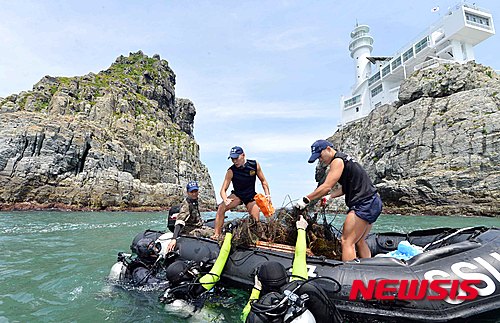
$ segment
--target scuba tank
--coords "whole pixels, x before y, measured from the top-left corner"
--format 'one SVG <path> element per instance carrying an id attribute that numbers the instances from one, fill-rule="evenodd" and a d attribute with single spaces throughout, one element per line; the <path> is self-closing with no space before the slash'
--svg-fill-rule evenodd
<path id="1" fill-rule="evenodd" d="M 259 193 L 258 193 L 254 196 L 254 201 L 255 199 L 256 203 L 261 211 L 265 216 L 266 217 L 270 217 L 274 214 L 275 210 L 272 204 L 263 194 Z"/>

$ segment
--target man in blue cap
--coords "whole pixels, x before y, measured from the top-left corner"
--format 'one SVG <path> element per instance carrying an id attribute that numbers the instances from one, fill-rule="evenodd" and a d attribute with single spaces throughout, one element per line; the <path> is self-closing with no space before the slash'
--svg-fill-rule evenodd
<path id="1" fill-rule="evenodd" d="M 296 207 L 303 210 L 312 200 L 318 199 L 323 197 L 322 204 L 326 204 L 329 199 L 345 195 L 345 202 L 349 209 L 343 226 L 342 239 L 342 260 L 347 261 L 355 259 L 357 255 L 360 258 L 371 258 L 371 253 L 365 239 L 382 210 L 382 202 L 375 188 L 365 170 L 353 158 L 346 154 L 335 150 L 332 143 L 325 140 L 318 140 L 311 145 L 311 156 L 307 162 L 312 163 L 318 159 L 325 165 L 329 165 L 330 167 L 325 181 L 312 192 L 298 201 Z M 338 183 L 342 185 L 329 194 L 331 189 Z"/>
<path id="2" fill-rule="evenodd" d="M 198 237 L 209 237 L 213 235 L 213 229 L 207 226 L 204 226 L 198 206 L 198 201 L 199 187 L 197 181 L 191 181 L 186 184 L 187 196 L 181 205 L 180 210 L 176 218 L 174 231 L 172 239 L 167 247 L 167 251 L 172 251 L 176 245 L 176 240 L 180 233 L 182 231 Z"/>
<path id="3" fill-rule="evenodd" d="M 256 195 L 255 186 L 257 176 L 261 182 L 266 198 L 271 202 L 269 186 L 261 168 L 259 163 L 255 160 L 247 160 L 244 152 L 242 148 L 238 146 L 231 147 L 228 159 L 231 159 L 233 164 L 227 171 L 220 191 L 222 202 L 218 207 L 215 224 L 215 233 L 213 237 L 215 240 L 219 237 L 224 222 L 225 212 L 232 209 L 241 204 L 245 205 L 250 215 L 259 222 L 260 210 L 253 197 Z M 228 197 L 226 192 L 231 182 L 234 188 Z"/>

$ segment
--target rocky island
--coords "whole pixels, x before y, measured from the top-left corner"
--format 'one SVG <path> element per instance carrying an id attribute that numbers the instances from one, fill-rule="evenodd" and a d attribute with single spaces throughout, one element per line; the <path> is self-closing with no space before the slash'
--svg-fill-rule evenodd
<path id="1" fill-rule="evenodd" d="M 46 76 L 33 86 L 33 90 L 14 94 L 0 100 L 0 209 L 17 209 L 50 208 L 77 210 L 110 210 L 117 209 L 150 210 L 167 208 L 182 200 L 185 190 L 185 184 L 190 180 L 198 180 L 203 189 L 200 193 L 201 204 L 206 208 L 214 209 L 216 202 L 212 182 L 207 169 L 199 160 L 199 147 L 193 136 L 194 118 L 196 110 L 192 101 L 175 97 L 175 75 L 168 63 L 157 55 L 149 57 L 139 51 L 126 57 L 120 56 L 107 70 L 76 77 L 56 77 Z"/>

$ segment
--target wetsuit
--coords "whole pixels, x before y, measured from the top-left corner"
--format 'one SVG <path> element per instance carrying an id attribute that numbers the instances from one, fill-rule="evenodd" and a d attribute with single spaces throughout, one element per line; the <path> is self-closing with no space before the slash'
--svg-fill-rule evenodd
<path id="1" fill-rule="evenodd" d="M 234 165 L 232 165 L 229 169 L 233 172 L 232 183 L 234 190 L 231 192 L 236 195 L 245 205 L 253 201 L 256 194 L 255 187 L 256 178 L 257 170 L 257 162 L 254 160 L 247 160 L 243 166 L 239 168 Z"/>
<path id="2" fill-rule="evenodd" d="M 304 280 L 308 279 L 308 274 L 306 262 L 306 251 L 307 247 L 306 238 L 306 231 L 303 229 L 297 229 L 297 237 L 295 249 L 294 258 L 292 266 L 292 274 L 291 281 L 297 280 L 303 278 Z M 247 317 L 251 310 L 251 303 L 259 299 L 260 295 L 260 289 L 253 288 L 248 302 L 243 310 L 240 318 L 244 323 Z"/>
<path id="3" fill-rule="evenodd" d="M 227 232 L 225 236 L 224 241 L 220 249 L 219 254 L 214 264 L 208 274 L 206 274 L 199 279 L 199 282 L 202 283 L 203 288 L 207 291 L 213 288 L 216 283 L 220 280 L 220 276 L 223 270 L 230 253 L 231 249 L 231 241 L 233 236 L 231 232 Z"/>
<path id="4" fill-rule="evenodd" d="M 200 284 L 188 291 L 183 290 L 179 293 L 175 295 L 175 299 L 171 299 L 167 304 L 171 305 L 175 308 L 183 308 L 184 312 L 192 312 L 187 314 L 191 315 L 198 311 L 203 307 L 204 299 L 200 297 L 203 293 L 212 289 L 219 280 L 230 253 L 231 248 L 232 232 L 227 232 L 225 236 L 224 241 L 220 249 L 219 254 L 214 264 L 208 273 L 199 278 L 198 281 Z"/>

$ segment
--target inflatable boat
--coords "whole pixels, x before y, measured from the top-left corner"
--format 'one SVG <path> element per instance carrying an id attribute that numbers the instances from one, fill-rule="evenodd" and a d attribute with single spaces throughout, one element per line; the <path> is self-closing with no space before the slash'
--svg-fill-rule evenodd
<path id="1" fill-rule="evenodd" d="M 440 228 L 402 233 L 373 233 L 366 238 L 374 257 L 344 262 L 311 255 L 307 257 L 308 277 L 329 277 L 340 285 L 340 291 L 327 293 L 345 319 L 352 321 L 403 321 L 412 320 L 432 322 L 443 322 L 452 320 L 481 321 L 496 321 L 500 316 L 500 228 L 472 227 L 468 228 Z M 151 268 L 152 264 L 163 264 L 149 274 L 153 284 L 165 283 L 161 272 L 174 258 L 198 262 L 201 268 L 208 271 L 218 254 L 219 246 L 217 242 L 207 239 L 183 236 L 178 239 L 176 253 L 160 254 L 154 262 L 138 260 L 139 256 L 121 254 L 110 274 L 110 278 L 125 283 L 137 283 L 132 274 L 140 266 Z M 269 261 L 278 261 L 287 268 L 291 268 L 293 257 L 293 249 L 274 248 L 271 243 L 261 247 L 245 248 L 238 247 L 233 250 L 225 266 L 220 283 L 224 286 L 249 289 L 253 286 L 256 269 L 263 263 Z M 403 241 L 419 249 L 420 253 L 406 260 L 392 257 L 378 257 L 382 255 L 394 253 Z M 158 249 L 168 241 L 170 233 L 147 231 L 157 236 Z M 331 287 L 325 282 L 324 290 L 328 291 Z M 141 233 L 133 240 L 141 239 Z M 142 283 L 150 283 L 144 277 Z"/>

